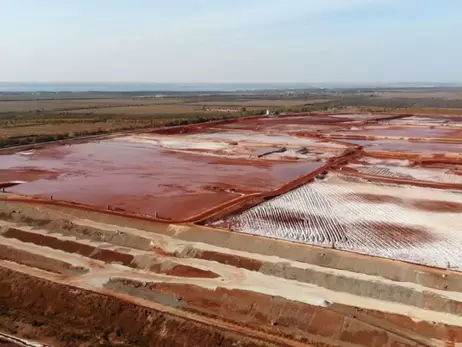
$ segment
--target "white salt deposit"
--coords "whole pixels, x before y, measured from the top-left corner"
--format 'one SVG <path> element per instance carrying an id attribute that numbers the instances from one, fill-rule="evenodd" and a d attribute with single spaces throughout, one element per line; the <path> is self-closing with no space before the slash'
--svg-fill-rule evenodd
<path id="1" fill-rule="evenodd" d="M 385 165 L 404 166 L 410 166 L 411 164 L 412 163 L 408 160 L 396 159 L 384 159 L 368 157 L 366 157 L 362 160 L 366 163 L 373 165 Z"/>
<path id="2" fill-rule="evenodd" d="M 403 166 L 381 165 L 363 165 L 351 164 L 347 166 L 357 170 L 362 173 L 381 176 L 390 177 L 437 182 L 455 184 L 462 184 L 462 176 L 451 173 L 449 169 L 431 168 L 407 167 Z"/>
<path id="3" fill-rule="evenodd" d="M 33 149 L 33 150 L 24 151 L 17 153 L 18 155 L 25 156 L 30 156 L 32 155 L 37 151 Z"/>
<path id="4" fill-rule="evenodd" d="M 228 148 L 231 146 L 229 144 L 224 142 L 208 141 L 199 141 L 189 138 L 185 136 L 180 136 L 176 137 L 172 136 L 128 136 L 114 139 L 114 140 L 123 141 L 146 144 L 160 147 L 169 149 L 188 150 L 186 149 L 209 150 L 223 150 Z"/>
<path id="5" fill-rule="evenodd" d="M 305 138 L 286 135 L 274 134 L 265 134 L 249 132 L 244 131 L 240 132 L 236 131 L 237 132 L 227 132 L 205 133 L 189 135 L 185 136 L 189 138 L 202 139 L 211 139 L 221 141 L 244 142 L 287 145 L 296 146 L 312 145 L 318 142 L 311 139 Z"/>
<path id="6" fill-rule="evenodd" d="M 416 208 L 415 203 L 426 198 L 437 201 L 462 204 L 462 193 L 421 187 L 384 185 L 362 182 L 347 182 L 344 175 L 334 175 L 329 178 L 309 184 L 229 218 L 226 223 L 230 222 L 235 231 L 285 239 L 360 253 L 444 268 L 449 267 L 462 272 L 462 235 L 461 231 L 462 213 L 445 211 L 440 212 Z M 392 198 L 380 201 L 382 196 Z"/>

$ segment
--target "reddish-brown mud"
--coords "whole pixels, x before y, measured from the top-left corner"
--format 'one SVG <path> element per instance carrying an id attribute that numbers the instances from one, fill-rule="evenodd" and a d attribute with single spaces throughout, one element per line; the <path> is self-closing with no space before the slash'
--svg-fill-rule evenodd
<path id="1" fill-rule="evenodd" d="M 356 230 L 363 229 L 365 234 L 376 235 L 384 242 L 393 242 L 394 240 L 405 239 L 409 244 L 416 245 L 422 245 L 436 241 L 438 238 L 430 232 L 420 227 L 410 227 L 394 223 L 376 222 L 374 223 L 362 223 L 357 226 L 353 225 L 351 229 Z"/>
<path id="2" fill-rule="evenodd" d="M 445 201 L 427 200 L 423 199 L 412 202 L 415 208 L 427 211 L 434 212 L 462 213 L 462 203 L 458 203 L 454 202 Z"/>
<path id="3" fill-rule="evenodd" d="M 391 137 L 414 138 L 445 138 L 462 139 L 462 130 L 454 129 L 443 128 L 423 127 L 364 127 L 357 130 L 349 130 L 341 133 L 348 137 L 348 134 L 370 136 Z"/>
<path id="4" fill-rule="evenodd" d="M 354 119 L 342 117 L 338 118 L 333 115 L 316 115 L 294 116 L 286 115 L 286 116 L 267 118 L 242 119 L 235 122 L 219 125 L 217 125 L 218 128 L 227 129 L 250 130 L 262 132 L 270 132 L 293 133 L 298 132 L 315 133 L 319 131 L 330 130 L 337 130 L 347 127 L 349 126 L 343 124 Z"/>
<path id="5" fill-rule="evenodd" d="M 177 265 L 165 273 L 170 276 L 186 277 L 193 278 L 215 278 L 219 277 L 219 275 L 210 271 L 203 270 L 188 266 L 182 265 Z"/>
<path id="6" fill-rule="evenodd" d="M 431 143 L 429 142 L 413 142 L 402 140 L 372 139 L 359 139 L 344 137 L 337 137 L 346 142 L 356 144 L 362 146 L 366 152 L 382 151 L 399 152 L 406 153 L 406 152 L 423 154 L 430 153 L 439 153 L 443 154 L 447 153 L 454 154 L 462 154 L 462 144 Z"/>
<path id="7" fill-rule="evenodd" d="M 442 189 L 449 189 L 462 190 L 462 183 L 449 183 L 434 181 L 420 180 L 412 178 L 406 178 L 392 177 L 377 175 L 364 174 L 349 170 L 346 170 L 347 175 L 348 174 L 350 179 L 361 179 L 366 180 L 372 182 L 387 183 L 401 185 L 409 185 L 421 187 L 437 188 Z"/>
<path id="8" fill-rule="evenodd" d="M 8 193 L 1 196 L 0 249 L 0 332 L 52 344 L 56 347 L 123 346 L 207 347 L 216 346 L 338 346 L 367 347 L 454 346 L 462 344 L 461 299 L 457 293 L 461 287 L 458 224 L 462 207 L 457 173 L 462 171 L 462 130 L 429 116 L 422 120 L 409 115 L 353 114 L 320 114 L 288 115 L 223 121 L 138 132 L 124 137 L 118 135 L 98 141 L 46 146 L 22 153 L 0 155 L 0 182 L 28 181 L 13 187 L 5 186 Z M 382 171 L 363 172 L 350 163 L 360 166 L 377 165 Z M 435 166 L 439 171 L 408 172 Z M 220 225 L 243 233 L 213 229 Z M 18 329 L 18 322 L 28 330 Z"/>
<path id="9" fill-rule="evenodd" d="M 336 117 L 336 115 L 310 114 L 305 115 L 286 115 L 279 117 L 260 118 L 246 119 L 242 119 L 235 122 L 222 125 L 222 127 L 233 128 L 245 127 L 251 129 L 252 129 L 258 126 L 263 126 L 269 124 L 300 124 L 323 123 L 338 123 L 345 122 L 353 118 Z"/>
<path id="10" fill-rule="evenodd" d="M 420 125 L 433 126 L 458 127 L 462 124 L 462 116 L 436 115 L 415 115 L 413 116 L 409 116 L 402 119 L 388 119 L 378 123 L 382 124 L 399 125 L 403 125 L 422 126 Z"/>
<path id="11" fill-rule="evenodd" d="M 119 141 L 115 142 L 109 140 L 96 143 L 90 143 L 47 149 L 49 156 L 38 152 L 27 156 L 15 155 L 1 156 L 2 180 L 12 180 L 27 179 L 31 182 L 12 188 L 12 192 L 22 194 L 75 202 L 105 208 L 123 210 L 166 219 L 183 219 L 207 210 L 237 197 L 239 191 L 263 191 L 276 188 L 287 182 L 309 173 L 323 164 L 321 163 L 299 162 L 269 162 L 210 157 L 192 154 L 170 153 L 157 148 Z M 203 187 L 219 187 L 222 183 L 225 188 L 212 191 Z M 231 185 L 235 191 L 226 190 Z M 48 172 L 54 172 L 51 178 Z"/>
<path id="12" fill-rule="evenodd" d="M 350 194 L 349 196 L 352 200 L 359 199 L 364 200 L 371 203 L 390 203 L 394 204 L 398 203 L 402 203 L 402 199 L 392 196 L 381 195 L 377 194 L 363 193 L 361 194 Z"/>
<path id="13" fill-rule="evenodd" d="M 0 182 L 9 181 L 33 181 L 43 179 L 50 180 L 55 179 L 59 176 L 58 172 L 49 171 L 38 169 L 24 169 L 17 168 L 19 169 L 12 170 L 4 169 L 0 169 Z"/>
<path id="14" fill-rule="evenodd" d="M 432 212 L 439 212 L 458 213 L 462 212 L 462 203 L 438 200 L 429 200 L 424 198 L 420 199 L 414 199 L 398 198 L 393 196 L 389 196 L 376 194 L 366 194 L 350 194 L 349 196 L 353 201 L 357 199 L 366 201 L 370 203 L 381 204 L 394 204 L 406 206 L 410 206 L 416 209 Z"/>

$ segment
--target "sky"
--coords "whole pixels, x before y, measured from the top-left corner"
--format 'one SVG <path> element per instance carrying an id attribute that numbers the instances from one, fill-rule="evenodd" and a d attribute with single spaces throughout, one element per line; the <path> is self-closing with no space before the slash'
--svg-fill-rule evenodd
<path id="1" fill-rule="evenodd" d="M 462 83 L 462 0 L 163 0 L 0 0 L 0 82 L 74 82 L 251 83 L 370 83 L 429 82 Z"/>

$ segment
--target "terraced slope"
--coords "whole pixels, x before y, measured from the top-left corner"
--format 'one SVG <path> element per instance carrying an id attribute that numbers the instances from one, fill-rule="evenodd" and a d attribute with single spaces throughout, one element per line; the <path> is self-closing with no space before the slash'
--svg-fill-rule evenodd
<path id="1" fill-rule="evenodd" d="M 26 337 L 33 341 L 53 341 L 55 346 L 81 346 L 83 342 L 93 346 L 101 343 L 137 346 L 175 346 L 193 342 L 195 346 L 232 346 L 238 341 L 241 346 L 278 346 L 337 345 L 336 341 L 348 342 L 350 346 L 440 346 L 449 341 L 462 342 L 461 296 L 455 291 L 462 289 L 461 277 L 427 270 L 409 265 L 389 263 L 377 259 L 343 255 L 339 252 L 273 242 L 268 239 L 256 239 L 253 244 L 245 234 L 229 234 L 207 228 L 144 224 L 135 220 L 62 208 L 3 202 L 0 206 L 2 219 L 0 231 L 1 256 L 0 265 L 0 328 L 5 334 L 18 333 L 17 322 L 28 327 Z M 398 265 L 404 270 L 405 282 L 396 282 L 396 270 L 392 268 Z M 202 242 L 205 232 L 209 243 Z M 110 218 L 118 224 L 107 223 Z M 380 269 L 381 277 L 373 271 Z"/>

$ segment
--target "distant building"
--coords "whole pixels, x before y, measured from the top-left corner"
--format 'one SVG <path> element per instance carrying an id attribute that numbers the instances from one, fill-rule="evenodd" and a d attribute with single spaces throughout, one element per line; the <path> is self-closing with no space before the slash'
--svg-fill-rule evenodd
<path id="1" fill-rule="evenodd" d="M 265 113 L 263 114 L 266 116 L 277 116 L 279 115 L 279 111 L 274 111 L 267 109 Z"/>

